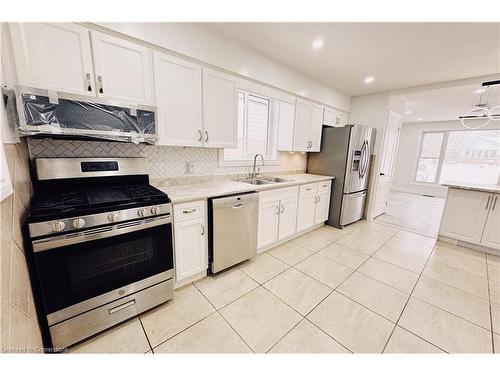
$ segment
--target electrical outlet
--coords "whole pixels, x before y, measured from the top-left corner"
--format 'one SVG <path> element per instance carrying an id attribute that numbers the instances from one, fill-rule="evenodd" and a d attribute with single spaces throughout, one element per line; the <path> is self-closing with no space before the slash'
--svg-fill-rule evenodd
<path id="1" fill-rule="evenodd" d="M 186 174 L 193 174 L 194 170 L 194 163 L 190 162 L 186 162 L 186 166 L 185 171 Z"/>

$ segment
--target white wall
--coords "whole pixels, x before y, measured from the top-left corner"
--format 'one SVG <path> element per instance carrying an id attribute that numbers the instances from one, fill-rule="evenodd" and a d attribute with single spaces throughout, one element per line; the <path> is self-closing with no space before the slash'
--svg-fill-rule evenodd
<path id="1" fill-rule="evenodd" d="M 200 61 L 295 94 L 349 112 L 350 104 L 350 96 L 313 80 L 287 67 L 274 62 L 263 55 L 238 45 L 198 26 L 188 23 L 99 23 L 98 26 L 141 40 Z"/>
<path id="2" fill-rule="evenodd" d="M 396 157 L 396 161 L 392 186 L 392 190 L 422 194 L 427 194 L 435 196 L 445 197 L 448 189 L 437 184 L 419 183 L 414 181 L 420 149 L 420 145 L 423 132 L 428 131 L 445 131 L 464 130 L 459 121 L 442 121 L 444 122 L 408 123 L 404 123 L 401 128 L 398 152 Z M 484 129 L 495 129 L 492 123 Z"/>

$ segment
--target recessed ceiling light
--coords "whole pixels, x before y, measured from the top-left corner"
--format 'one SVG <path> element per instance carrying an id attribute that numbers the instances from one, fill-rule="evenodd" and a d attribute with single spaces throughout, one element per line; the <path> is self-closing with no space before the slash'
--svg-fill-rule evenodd
<path id="1" fill-rule="evenodd" d="M 485 92 L 486 90 L 485 88 L 481 88 L 474 91 L 475 94 L 480 94 Z"/>
<path id="2" fill-rule="evenodd" d="M 411 114 L 413 112 L 411 110 L 407 110 L 403 113 L 407 114 Z"/>
<path id="3" fill-rule="evenodd" d="M 370 83 L 374 82 L 375 78 L 376 77 L 370 76 L 369 76 L 365 78 L 364 81 L 366 84 L 370 84 Z"/>
<path id="4" fill-rule="evenodd" d="M 322 48 L 324 44 L 324 43 L 323 39 L 319 38 L 316 38 L 312 43 L 312 48 L 316 50 L 318 50 Z"/>

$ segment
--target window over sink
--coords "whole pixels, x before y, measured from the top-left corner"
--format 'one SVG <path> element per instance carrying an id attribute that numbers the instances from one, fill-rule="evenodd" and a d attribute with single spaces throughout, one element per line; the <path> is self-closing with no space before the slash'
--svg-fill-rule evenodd
<path id="1" fill-rule="evenodd" d="M 277 150 L 277 132 L 275 128 L 272 114 L 273 102 L 271 98 L 240 90 L 238 94 L 238 127 L 237 148 L 227 149 L 220 150 L 220 155 L 219 164 L 222 166 L 241 166 L 250 165 L 253 161 L 255 154 L 262 154 L 266 163 L 276 164 L 278 159 Z"/>

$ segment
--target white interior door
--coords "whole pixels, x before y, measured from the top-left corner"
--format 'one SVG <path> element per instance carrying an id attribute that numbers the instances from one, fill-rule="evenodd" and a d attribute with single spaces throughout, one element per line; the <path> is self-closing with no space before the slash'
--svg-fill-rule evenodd
<path id="1" fill-rule="evenodd" d="M 386 212 L 387 204 L 390 194 L 390 190 L 392 179 L 392 174 L 394 167 L 394 162 L 397 150 L 399 139 L 399 133 L 401 125 L 401 116 L 389 110 L 384 136 L 383 145 L 381 152 L 378 174 L 376 178 L 375 200 L 374 203 L 373 218 Z"/>
<path id="2" fill-rule="evenodd" d="M 9 25 L 12 42 L 13 52 L 17 74 L 19 84 L 32 87 L 95 96 L 94 74 L 89 33 L 88 29 L 72 23 L 14 23 Z"/>
<path id="3" fill-rule="evenodd" d="M 203 69 L 203 114 L 204 144 L 206 147 L 227 148 L 237 148 L 237 124 L 238 102 L 238 85 L 235 77 L 208 69 Z"/>
<path id="4" fill-rule="evenodd" d="M 159 140 L 158 144 L 177 146 L 203 146 L 202 127 L 202 95 L 201 66 L 154 50 L 154 65 L 155 101 L 158 108 Z"/>
<path id="5" fill-rule="evenodd" d="M 280 240 L 295 234 L 296 230 L 297 206 L 297 197 L 292 198 L 284 199 L 280 201 L 281 206 L 280 210 L 279 225 L 279 230 L 278 239 Z"/>
<path id="6" fill-rule="evenodd" d="M 261 248 L 271 244 L 277 241 L 278 237 L 278 233 L 279 213 L 280 209 L 279 205 L 279 201 L 271 201 L 273 202 L 264 203 L 259 205 L 258 230 L 258 242 L 257 247 Z"/>
<path id="7" fill-rule="evenodd" d="M 134 43 L 109 35 L 91 30 L 92 42 L 92 48 L 93 54 L 98 96 L 111 98 L 126 101 L 132 104 L 154 104 L 153 94 L 152 50 L 144 46 Z"/>
<path id="8" fill-rule="evenodd" d="M 490 210 L 487 218 L 486 223 L 482 237 L 481 241 L 481 245 L 500 250 L 500 202 L 497 201 L 500 200 L 500 194 L 493 194 L 491 199 L 490 206 Z"/>

